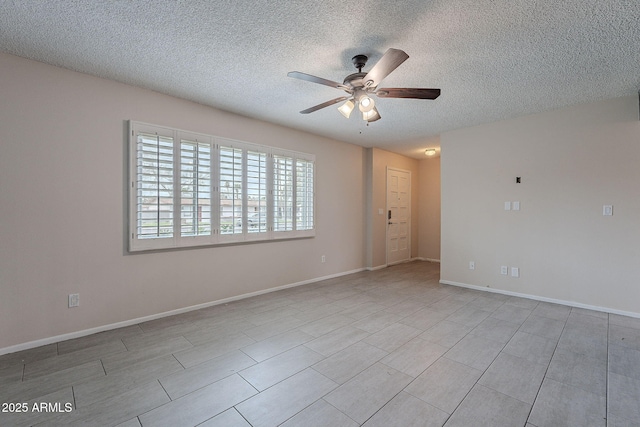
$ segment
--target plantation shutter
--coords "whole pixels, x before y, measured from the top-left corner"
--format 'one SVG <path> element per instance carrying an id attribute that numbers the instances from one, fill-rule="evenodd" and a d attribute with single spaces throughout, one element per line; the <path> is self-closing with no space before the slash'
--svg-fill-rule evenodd
<path id="1" fill-rule="evenodd" d="M 173 175 L 174 171 L 173 138 L 161 135 L 140 133 L 137 137 L 137 151 L 136 226 L 135 231 L 137 239 L 166 238 L 173 238 L 173 220 L 174 200 Z"/>
<path id="2" fill-rule="evenodd" d="M 254 151 L 249 150 L 247 153 L 247 215 L 246 223 L 248 233 L 267 233 L 267 199 L 268 195 L 267 180 L 267 153 Z"/>
<path id="3" fill-rule="evenodd" d="M 129 252 L 261 241 L 274 239 L 315 237 L 315 155 L 308 154 L 138 122 L 129 121 Z"/>
<path id="4" fill-rule="evenodd" d="M 211 194 L 212 174 L 212 148 L 211 143 L 185 140 L 181 140 L 180 151 L 180 193 L 181 207 L 180 211 L 181 219 L 181 236 L 209 236 L 212 232 L 212 198 Z"/>
<path id="5" fill-rule="evenodd" d="M 243 172 L 242 149 L 224 146 L 221 146 L 219 150 L 219 165 L 220 185 L 219 189 L 220 197 L 219 213 L 220 227 L 220 234 L 225 235 L 242 234 L 243 204 Z"/>
<path id="6" fill-rule="evenodd" d="M 296 230 L 312 230 L 314 227 L 314 163 L 308 160 L 296 159 Z"/>
<path id="7" fill-rule="evenodd" d="M 293 174 L 293 158 L 279 155 L 273 155 L 273 230 L 276 232 L 293 231 L 293 189 L 294 185 Z"/>

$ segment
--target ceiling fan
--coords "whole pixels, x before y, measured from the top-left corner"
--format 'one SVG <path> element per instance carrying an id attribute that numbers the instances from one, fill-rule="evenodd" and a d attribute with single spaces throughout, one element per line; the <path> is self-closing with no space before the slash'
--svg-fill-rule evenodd
<path id="1" fill-rule="evenodd" d="M 349 95 L 336 98 L 301 111 L 302 114 L 307 114 L 335 104 L 344 101 L 346 102 L 337 109 L 348 119 L 357 104 L 364 121 L 373 122 L 382 118 L 375 106 L 375 102 L 371 95 L 384 98 L 436 99 L 440 94 L 440 89 L 414 88 L 377 88 L 383 80 L 409 57 L 404 51 L 390 47 L 368 73 L 362 72 L 362 68 L 366 65 L 368 59 L 367 55 L 357 55 L 352 58 L 353 63 L 359 72 L 348 75 L 341 84 L 333 81 L 296 71 L 289 72 L 287 76 L 344 90 Z"/>

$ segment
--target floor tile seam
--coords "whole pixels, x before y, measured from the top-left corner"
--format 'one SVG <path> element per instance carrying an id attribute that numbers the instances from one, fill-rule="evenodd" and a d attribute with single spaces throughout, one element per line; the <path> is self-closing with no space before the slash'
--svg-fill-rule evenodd
<path id="1" fill-rule="evenodd" d="M 470 335 L 471 331 L 470 329 L 470 331 L 466 333 L 452 345 L 449 347 L 448 348 L 447 352 L 460 342 L 461 340 Z M 428 329 L 428 330 L 423 333 L 425 333 L 431 328 Z M 437 324 L 433 326 L 434 328 Z M 436 344 L 440 345 L 441 344 L 435 343 Z M 443 354 L 441 357 L 442 357 L 445 355 Z M 452 323 L 454 323 L 453 321 Z M 445 347 L 444 345 L 443 347 Z M 445 353 L 446 355 L 446 352 Z"/>
<path id="2" fill-rule="evenodd" d="M 552 319 L 547 317 L 534 314 L 535 309 L 530 311 L 532 312 L 527 316 L 527 317 L 521 324 L 517 331 L 515 332 L 529 333 L 527 334 L 533 335 L 550 340 L 552 340 L 552 339 L 544 336 L 529 332 L 521 331 L 521 329 L 524 325 L 532 316 L 539 317 L 545 317 L 543 318 L 554 320 L 559 320 L 557 319 Z M 565 319 L 562 330 L 560 334 L 556 340 L 556 348 L 559 341 L 566 326 L 567 321 Z M 555 350 L 554 348 L 554 352 L 555 354 Z"/>
<path id="3" fill-rule="evenodd" d="M 101 364 L 106 377 L 113 376 L 119 374 L 135 365 L 142 364 L 154 363 L 158 359 L 165 358 L 170 356 L 173 357 L 180 366 L 184 369 L 186 369 L 175 356 L 174 353 L 168 353 L 166 354 L 157 355 L 148 359 L 144 359 L 138 362 L 133 363 L 129 365 L 114 369 L 111 369 L 109 373 L 106 371 L 106 367 L 104 366 L 104 362 L 100 359 Z"/>
<path id="4" fill-rule="evenodd" d="M 169 398 L 169 402 L 164 403 L 149 410 L 142 414 L 138 414 L 138 418 L 141 416 L 154 410 L 177 401 L 181 399 L 186 398 L 190 395 L 197 392 L 218 382 L 228 378 L 239 373 L 235 372 L 232 374 L 199 388 L 191 391 L 189 393 L 179 396 L 174 399 L 170 397 L 167 391 L 161 383 L 160 380 L 157 380 Z M 260 394 L 261 392 L 255 388 L 252 384 L 245 379 L 245 378 L 238 375 L 245 382 L 253 389 L 255 390 L 255 393 L 227 408 L 223 409 L 219 412 L 213 415 L 209 418 L 199 423 L 201 424 L 208 420 L 217 416 L 229 409 L 233 408 L 242 415 L 242 413 L 238 410 L 237 410 L 236 406 Z"/>
<path id="5" fill-rule="evenodd" d="M 477 332 L 474 332 L 476 329 L 480 324 L 478 325 L 468 332 L 466 336 L 471 335 L 475 337 L 486 339 L 495 342 L 501 343 L 501 341 L 498 341 L 494 339 L 481 335 Z M 505 347 L 507 343 L 508 344 L 518 331 L 516 329 L 506 342 Z"/>
<path id="6" fill-rule="evenodd" d="M 182 394 L 172 399 L 168 392 L 162 383 L 163 379 L 165 379 L 170 376 L 174 374 L 174 373 L 149 381 L 150 382 L 155 381 L 155 380 L 159 381 L 171 401 L 175 401 L 195 392 L 210 386 L 218 382 L 228 378 L 236 374 L 240 375 L 238 370 L 227 375 L 221 377 L 210 383 L 201 386 L 188 392 L 189 393 Z M 247 382 L 255 389 L 251 383 L 243 377 L 241 376 L 243 380 Z M 141 384 L 146 384 L 149 382 L 145 382 Z"/>
<path id="7" fill-rule="evenodd" d="M 56 358 L 65 358 L 73 360 L 71 357 L 74 353 L 65 353 L 61 355 L 56 355 L 49 358 L 39 360 L 28 363 L 24 363 L 23 368 L 23 381 L 27 381 L 33 379 L 37 378 L 57 372 L 77 367 L 82 365 L 100 360 L 104 357 L 108 357 L 114 355 L 126 353 L 127 351 L 125 345 L 125 350 L 118 349 L 117 351 L 106 352 L 108 354 L 99 356 L 95 355 L 77 364 L 65 367 L 61 369 L 57 369 L 56 370 L 57 366 L 51 367 L 52 371 L 48 369 L 44 373 L 28 379 L 24 380 L 24 376 L 26 373 L 29 364 L 34 365 L 32 364 L 43 363 L 47 361 L 52 361 Z"/>
<path id="8" fill-rule="evenodd" d="M 263 390 L 258 392 L 261 393 L 278 384 L 288 379 L 305 370 L 310 368 L 328 358 L 312 350 L 307 347 L 304 347 L 324 358 L 322 359 L 312 365 L 307 366 L 295 372 L 273 384 Z M 250 384 L 257 390 L 257 387 L 252 384 L 250 380 L 242 376 L 242 372 L 246 370 L 259 365 L 278 356 L 283 354 L 296 348 L 304 346 L 304 344 L 301 344 L 291 349 L 273 356 L 261 362 L 256 362 L 256 364 L 250 366 L 245 368 L 240 371 L 237 371 L 227 376 L 227 377 L 237 373 L 239 375 Z M 314 369 L 316 372 L 320 373 Z"/>
<path id="9" fill-rule="evenodd" d="M 148 322 L 142 322 L 137 324 L 140 328 L 141 329 L 143 334 L 145 333 L 149 333 L 158 332 L 158 330 L 161 330 L 167 327 L 180 325 L 185 323 L 185 322 L 181 320 L 174 324 L 163 326 L 157 329 L 153 329 L 153 328 L 149 329 L 145 329 L 143 325 L 143 324 Z M 174 315 L 170 316 L 164 317 L 156 320 L 164 319 L 167 319 L 178 315 Z"/>
<path id="10" fill-rule="evenodd" d="M 249 421 L 236 407 L 237 404 L 226 410 L 229 410 L 232 409 L 244 419 L 248 426 L 253 426 Z M 206 420 L 199 424 L 199 425 L 204 424 L 204 422 L 208 421 L 217 416 L 221 414 L 218 414 Z M 221 412 L 222 413 L 226 411 L 225 409 L 225 411 Z"/>
<path id="11" fill-rule="evenodd" d="M 324 400 L 326 396 L 338 388 L 343 385 L 337 383 L 311 367 L 308 367 L 297 373 L 293 375 L 295 375 L 300 373 L 307 369 L 312 369 L 316 373 L 336 385 L 324 394 L 316 399 L 314 401 L 307 405 L 299 411 L 279 423 L 278 425 L 281 425 L 286 422 L 318 401 L 322 399 L 327 403 L 330 404 L 328 401 Z M 245 399 L 241 402 L 236 403 L 233 407 L 247 422 L 249 425 L 253 426 L 236 406 L 237 406 L 262 393 L 273 387 L 275 384 L 262 391 L 258 391 L 252 384 L 242 377 L 242 379 L 248 383 L 252 388 L 256 389 L 257 393 Z M 284 381 L 285 380 L 278 382 L 278 384 Z M 340 412 L 344 414 L 341 410 Z"/>
<path id="12" fill-rule="evenodd" d="M 309 322 L 305 322 L 305 323 L 283 330 L 279 331 L 272 335 L 269 335 L 261 339 L 253 338 L 255 337 L 250 336 L 243 331 L 241 332 L 253 339 L 257 341 L 255 342 L 260 342 L 278 335 L 292 331 L 298 329 L 308 323 Z"/>
<path id="13" fill-rule="evenodd" d="M 179 351 L 196 349 L 196 348 L 204 346 L 213 344 L 215 341 L 220 340 L 237 335 L 242 335 L 247 338 L 253 341 L 250 345 L 260 342 L 243 333 L 245 332 L 240 331 L 238 332 L 234 332 L 230 334 L 225 334 L 198 344 L 195 344 L 187 339 L 186 337 L 182 336 L 188 343 L 192 345 L 193 348 L 177 350 Z M 268 337 L 271 338 L 273 337 Z M 245 347 L 247 346 L 242 346 Z"/>
<path id="14" fill-rule="evenodd" d="M 560 335 L 555 343 L 554 349 L 552 353 L 543 376 L 542 380 L 531 405 L 529 412 L 527 415 L 526 422 L 528 422 L 534 407 L 540 394 L 540 392 L 545 381 L 548 377 L 547 376 L 549 369 L 558 348 L 559 343 L 566 326 L 567 321 L 565 320 L 562 331 L 561 331 Z M 558 319 L 553 319 L 556 320 Z"/>
<path id="15" fill-rule="evenodd" d="M 76 425 L 84 420 L 93 416 L 93 413 L 87 412 L 88 413 L 78 415 L 76 419 L 72 421 Z M 166 402 L 148 410 L 143 413 L 136 416 L 142 426 L 142 424 L 139 419 L 140 416 L 152 411 L 167 404 L 172 402 L 169 396 L 167 395 L 169 402 Z M 103 401 L 116 397 L 118 396 L 111 396 L 111 397 L 104 399 L 99 400 L 90 404 L 80 409 L 88 408 L 90 406 Z M 166 394 L 166 392 L 160 383 L 158 379 L 155 379 L 140 385 L 142 386 L 153 383 L 153 382 L 157 382 Z M 81 424 L 86 425 L 85 421 Z M 38 424 L 43 426 L 46 424 Z"/>
<path id="16" fill-rule="evenodd" d="M 361 425 L 365 423 L 360 423 L 355 420 L 338 408 L 335 407 L 335 406 L 325 399 L 324 400 L 324 396 L 312 403 L 312 405 L 319 401 L 319 400 L 323 400 L 324 402 L 332 407 L 348 418 L 348 419 L 353 421 L 356 424 L 360 426 Z"/>
<path id="17" fill-rule="evenodd" d="M 442 358 L 443 358 L 446 352 L 441 355 L 427 366 L 421 372 L 414 376 L 401 371 L 398 369 L 389 365 L 384 362 L 381 361 L 389 355 L 393 353 L 391 352 L 387 352 L 387 355 L 382 357 L 375 362 L 374 363 L 378 363 L 382 364 L 387 367 L 398 371 L 413 378 L 410 382 L 405 388 L 407 387 L 413 382 L 421 375 L 433 365 Z"/>
<path id="18" fill-rule="evenodd" d="M 219 356 L 214 357 L 213 359 L 225 355 L 237 350 L 241 352 L 256 362 L 256 364 L 262 363 L 262 361 L 259 361 L 251 356 L 245 351 L 244 350 L 244 349 L 249 346 L 244 346 L 244 347 L 233 350 L 231 350 Z M 198 364 L 198 365 L 212 360 L 212 359 L 207 359 L 207 360 Z M 278 354 L 271 356 L 270 358 L 278 355 L 282 353 L 278 353 Z M 299 344 L 299 345 L 303 345 L 306 343 L 301 343 L 303 344 Z M 193 365 L 196 366 L 198 366 L 197 365 Z M 252 345 L 254 344 L 249 344 Z M 264 359 L 267 360 L 269 359 Z"/>
<path id="19" fill-rule="evenodd" d="M 510 305 L 510 307 L 514 307 L 519 309 L 522 310 L 526 310 L 530 312 L 522 322 L 509 320 L 507 319 L 503 319 L 496 317 L 494 317 L 495 311 L 489 316 L 499 320 L 502 320 L 507 322 L 521 325 L 528 320 L 531 315 L 532 315 L 533 311 L 528 309 Z M 505 303 L 504 302 L 503 306 L 509 304 Z"/>
<path id="20" fill-rule="evenodd" d="M 91 405 L 93 405 L 106 400 L 112 399 L 116 397 L 120 394 L 124 392 L 128 392 L 148 385 L 156 382 L 160 385 L 167 395 L 170 401 L 175 400 L 171 398 L 161 382 L 162 377 L 160 378 L 152 378 L 146 379 L 142 381 L 135 381 L 129 385 L 134 384 L 134 387 L 127 388 L 119 393 L 112 395 L 104 397 L 98 398 L 86 404 L 82 405 L 79 409 L 85 408 Z M 74 392 L 74 403 L 76 402 L 75 393 L 76 392 L 75 387 L 76 387 L 85 383 L 79 383 L 71 386 Z M 78 409 L 77 404 L 75 405 L 76 409 Z"/>
<path id="21" fill-rule="evenodd" d="M 423 402 L 432 406 L 437 409 L 442 411 L 448 415 L 444 422 L 441 426 L 445 426 L 453 414 L 458 408 L 468 395 L 475 386 L 481 375 L 478 379 L 469 389 L 465 394 L 456 407 L 449 414 L 448 410 L 441 408 L 435 404 L 426 401 L 420 397 L 413 394 L 409 391 L 405 392 L 407 393 Z M 413 379 L 402 391 L 404 391 L 419 377 L 422 373 Z M 444 355 L 440 357 L 444 359 Z M 459 361 L 455 363 L 460 363 Z"/>
<path id="22" fill-rule="evenodd" d="M 517 401 L 530 406 L 530 412 L 533 407 L 534 403 L 532 403 L 526 402 L 518 398 L 505 393 L 501 391 L 497 390 L 490 386 L 486 384 L 482 384 L 479 383 L 475 384 L 484 387 L 502 395 L 512 399 L 517 400 Z M 528 422 L 525 419 L 525 423 Z M 535 403 L 535 398 L 534 401 Z M 528 415 L 527 418 L 528 420 Z"/>
<path id="23" fill-rule="evenodd" d="M 497 358 L 492 363 L 483 373 L 478 380 L 478 384 L 485 387 L 502 394 L 510 397 L 528 405 L 532 408 L 534 404 L 538 394 L 543 382 L 546 377 L 546 373 L 548 369 L 549 364 L 546 364 L 547 368 L 542 376 L 538 389 L 536 393 L 536 396 L 531 403 L 522 400 L 514 396 L 509 395 L 501 391 L 497 390 L 489 385 L 484 383 L 480 383 L 480 382 Z M 504 353 L 501 351 L 498 356 L 501 354 L 505 354 L 512 357 L 531 363 L 538 366 L 544 367 L 546 365 L 539 363 L 533 362 L 529 360 L 519 356 L 513 355 L 509 353 Z"/>
<path id="24" fill-rule="evenodd" d="M 503 344 L 500 350 L 486 368 L 482 372 L 478 377 L 474 383 L 470 388 L 465 395 L 451 413 L 445 422 L 445 426 L 451 416 L 456 412 L 456 411 L 475 387 L 478 385 L 485 386 L 479 383 L 480 379 L 482 378 L 489 368 L 495 361 L 500 354 L 501 354 L 508 344 L 509 340 L 507 343 Z M 447 359 L 457 363 L 460 363 L 472 369 L 479 370 L 479 369 L 461 362 L 456 361 L 445 356 L 448 352 L 441 356 L 441 358 L 447 358 Z M 490 341 L 498 342 L 488 338 L 480 337 Z M 530 404 L 531 405 L 530 412 L 534 404 Z M 469 332 L 467 335 L 471 334 Z"/>
<path id="25" fill-rule="evenodd" d="M 440 407 L 434 402 L 428 402 L 422 398 L 414 394 L 407 390 L 406 390 L 409 386 L 411 383 L 405 387 L 402 391 L 419 400 L 447 414 L 448 416 L 443 425 L 444 426 L 448 420 L 448 418 L 453 414 L 453 410 L 450 414 L 447 410 Z"/>
<path id="26" fill-rule="evenodd" d="M 76 352 L 86 350 L 102 345 L 112 342 L 114 342 L 121 341 L 127 350 L 129 349 L 121 338 L 116 338 L 118 339 L 113 338 L 115 339 L 107 340 L 80 348 L 75 349 L 70 351 L 66 351 L 60 352 L 58 349 L 58 352 L 56 356 L 61 357 L 59 356 L 64 356 L 75 353 Z"/>
<path id="27" fill-rule="evenodd" d="M 44 371 L 35 376 L 31 377 L 25 379 L 24 377 L 26 373 L 26 364 L 23 373 L 23 379 L 22 383 L 33 381 L 40 379 L 49 375 L 57 374 L 58 373 L 83 366 L 92 363 L 98 362 L 102 363 L 101 358 L 97 358 L 86 361 L 84 361 L 76 365 L 65 367 L 61 369 L 56 369 L 51 371 L 47 370 Z"/>
<path id="28" fill-rule="evenodd" d="M 73 386 L 71 386 L 73 401 L 73 408 L 77 410 L 78 409 L 76 395 L 75 387 Z"/>
<path id="29" fill-rule="evenodd" d="M 375 411 L 373 414 L 361 423 L 358 424 L 363 425 L 371 419 L 387 405 L 408 387 L 408 385 L 407 385 L 399 391 L 392 397 Z M 429 405 L 429 403 L 425 402 L 426 403 Z M 412 379 L 412 381 L 410 383 L 414 381 Z M 387 366 L 389 365 L 384 365 Z"/>
<path id="30" fill-rule="evenodd" d="M 166 391 L 162 385 L 161 383 L 160 385 L 165 393 L 168 397 L 169 401 L 149 409 L 135 416 L 137 417 L 134 418 L 137 418 L 140 425 L 144 426 L 141 419 L 139 418 L 155 410 L 173 402 L 175 402 L 168 395 L 167 391 Z M 157 378 L 156 382 L 160 383 L 160 382 Z"/>

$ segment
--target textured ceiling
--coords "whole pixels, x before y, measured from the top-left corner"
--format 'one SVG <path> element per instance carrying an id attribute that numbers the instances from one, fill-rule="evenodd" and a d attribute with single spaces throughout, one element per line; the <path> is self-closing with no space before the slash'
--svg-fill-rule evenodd
<path id="1" fill-rule="evenodd" d="M 583 102 L 636 94 L 640 88 L 640 2 L 636 0 L 405 0 L 401 1 L 303 0 L 173 0 L 75 0 L 0 0 L 0 51 L 150 89 L 255 118 L 365 146 L 374 146 L 417 157 L 445 131 Z M 381 86 L 442 88 L 442 95 L 436 100 L 378 99 L 377 103 L 382 119 L 367 126 L 356 114 L 346 120 L 337 110 L 337 105 L 303 116 L 299 111 L 345 94 L 336 89 L 286 77 L 289 71 L 299 71 L 341 82 L 345 76 L 356 71 L 350 59 L 357 53 L 370 56 L 365 72 L 391 47 L 404 50 L 411 57 L 382 82 Z"/>

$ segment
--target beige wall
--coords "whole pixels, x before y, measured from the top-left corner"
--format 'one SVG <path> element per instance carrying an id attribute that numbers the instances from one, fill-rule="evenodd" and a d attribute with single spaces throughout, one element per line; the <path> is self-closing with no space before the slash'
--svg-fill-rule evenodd
<path id="1" fill-rule="evenodd" d="M 364 210 L 365 202 L 364 148 L 264 123 L 149 91 L 0 53 L 0 196 L 0 350 L 23 344 L 266 289 L 360 269 L 365 266 Z M 317 166 L 317 236 L 311 239 L 127 255 L 126 250 L 126 123 L 130 119 L 316 154 Z M 67 309 L 68 293 L 80 293 L 81 306 Z M 321 263 L 321 255 L 326 255 L 326 263 Z"/>
<path id="2" fill-rule="evenodd" d="M 418 257 L 424 259 L 432 261 L 440 260 L 440 232 L 441 228 L 440 219 L 441 203 L 440 156 L 432 158 L 426 158 L 419 161 L 419 195 L 417 203 L 418 205 L 418 238 L 419 244 L 418 253 Z"/>
<path id="3" fill-rule="evenodd" d="M 411 218 L 412 222 L 411 233 L 411 257 L 416 257 L 418 253 L 418 230 L 419 218 L 418 214 L 419 176 L 418 160 L 375 148 L 370 148 L 369 158 L 371 162 L 370 175 L 371 188 L 367 190 L 370 194 L 370 206 L 367 202 L 367 221 L 370 238 L 367 242 L 367 267 L 374 268 L 386 265 L 386 229 L 387 225 L 386 206 L 386 171 L 388 167 L 400 169 L 411 172 Z M 383 214 L 379 214 L 379 209 L 383 210 Z"/>
<path id="4" fill-rule="evenodd" d="M 441 278 L 444 282 L 467 284 L 640 315 L 640 126 L 637 95 L 571 107 L 560 110 L 449 132 L 442 135 L 442 233 Z M 521 278 L 500 275 L 500 265 L 520 268 Z M 504 211 L 504 201 L 521 201 L 521 212 Z M 603 205 L 614 205 L 614 216 L 602 216 Z M 468 261 L 475 261 L 475 270 L 469 270 Z M 514 183 L 517 176 L 522 176 L 522 184 Z"/>

